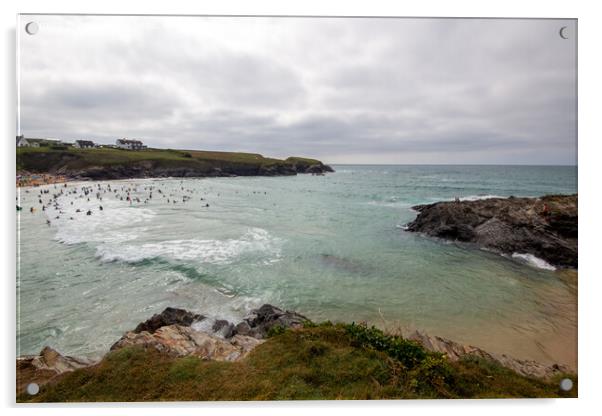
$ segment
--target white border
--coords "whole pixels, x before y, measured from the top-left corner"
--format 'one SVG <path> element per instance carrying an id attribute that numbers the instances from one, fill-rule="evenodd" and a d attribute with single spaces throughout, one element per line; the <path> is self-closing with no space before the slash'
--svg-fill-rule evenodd
<path id="1" fill-rule="evenodd" d="M 221 412 L 242 412 L 246 415 L 328 413 L 339 411 L 360 415 L 374 408 L 379 414 L 397 414 L 404 412 L 459 414 L 463 415 L 488 413 L 494 415 L 528 411 L 562 415 L 595 413 L 601 409 L 600 377 L 602 373 L 600 353 L 602 348 L 599 319 L 602 315 L 598 298 L 602 296 L 598 257 L 602 202 L 600 196 L 600 132 L 600 76 L 602 72 L 599 42 L 602 38 L 602 23 L 594 2 L 546 1 L 507 0 L 503 1 L 449 0 L 410 2 L 345 0 L 335 1 L 237 0 L 220 2 L 172 0 L 145 0 L 140 2 L 117 0 L 88 1 L 66 0 L 3 0 L 0 4 L 3 33 L 1 114 L 4 135 L 2 156 L 4 160 L 2 171 L 2 215 L 3 245 L 0 253 L 5 270 L 2 276 L 3 286 L 2 365 L 0 373 L 2 405 L 10 407 L 8 414 L 24 410 L 28 413 L 35 410 L 30 406 L 14 406 L 15 308 L 15 231 L 14 142 L 16 114 L 15 63 L 15 25 L 17 13 L 43 13 L 168 14 L 211 14 L 388 16 L 495 17 L 544 17 L 579 18 L 579 178 L 580 210 L 579 383 L 579 400 L 491 400 L 371 402 L 300 402 L 247 404 L 243 403 L 148 404 L 128 406 L 127 414 L 163 415 L 171 408 L 177 408 L 178 413 Z M 34 409 L 48 415 L 81 414 L 82 406 L 57 405 Z M 85 410 L 86 414 L 95 415 L 114 413 L 119 405 L 99 404 Z"/>

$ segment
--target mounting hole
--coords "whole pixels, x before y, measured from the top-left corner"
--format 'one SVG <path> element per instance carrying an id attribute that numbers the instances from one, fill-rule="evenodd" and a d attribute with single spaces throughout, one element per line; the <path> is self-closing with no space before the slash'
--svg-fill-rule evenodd
<path id="1" fill-rule="evenodd" d="M 29 395 L 37 395 L 40 389 L 39 385 L 36 383 L 30 383 L 29 385 L 28 383 L 26 390 Z"/>
<path id="2" fill-rule="evenodd" d="M 39 26 L 37 23 L 32 21 L 32 22 L 27 23 L 25 27 L 25 31 L 30 35 L 35 35 L 39 30 Z"/>
<path id="3" fill-rule="evenodd" d="M 568 378 L 565 378 L 560 381 L 560 389 L 564 391 L 569 391 L 573 388 L 573 384 L 572 380 Z"/>

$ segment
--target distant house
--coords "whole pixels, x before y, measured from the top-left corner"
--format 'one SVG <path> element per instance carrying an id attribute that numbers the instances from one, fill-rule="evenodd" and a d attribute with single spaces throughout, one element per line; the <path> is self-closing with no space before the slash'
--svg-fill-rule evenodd
<path id="1" fill-rule="evenodd" d="M 148 146 L 143 145 L 142 141 L 138 140 L 132 140 L 124 138 L 125 139 L 119 139 L 116 141 L 116 145 L 118 148 L 130 150 L 140 150 L 148 148 L 146 147 Z"/>
<path id="2" fill-rule="evenodd" d="M 34 147 L 32 143 L 31 143 L 22 135 L 20 136 L 16 136 L 16 146 L 19 147 Z"/>
<path id="3" fill-rule="evenodd" d="M 96 146 L 95 145 L 93 141 L 85 140 L 76 140 L 74 146 L 74 147 L 82 149 L 90 148 L 94 148 Z"/>

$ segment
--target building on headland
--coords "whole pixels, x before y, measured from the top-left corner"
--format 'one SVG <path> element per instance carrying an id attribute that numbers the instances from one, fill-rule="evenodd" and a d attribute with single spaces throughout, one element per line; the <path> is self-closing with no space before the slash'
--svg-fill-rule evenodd
<path id="1" fill-rule="evenodd" d="M 16 146 L 19 147 L 38 147 L 38 145 L 33 143 L 32 143 L 22 135 L 18 136 L 16 136 Z"/>
<path id="2" fill-rule="evenodd" d="M 146 147 L 148 146 L 143 145 L 142 141 L 138 140 L 132 140 L 124 138 L 122 139 L 118 139 L 116 142 L 117 147 L 122 149 L 133 150 L 140 150 L 148 148 Z"/>
<path id="3" fill-rule="evenodd" d="M 91 148 L 97 147 L 96 146 L 93 141 L 85 140 L 76 140 L 74 146 L 74 147 L 82 149 Z"/>

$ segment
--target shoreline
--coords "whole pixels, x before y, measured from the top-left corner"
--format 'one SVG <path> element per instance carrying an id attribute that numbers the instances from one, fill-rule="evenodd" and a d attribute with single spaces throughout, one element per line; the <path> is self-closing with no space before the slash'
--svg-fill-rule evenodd
<path id="1" fill-rule="evenodd" d="M 315 323 L 299 313 L 265 304 L 259 308 L 251 310 L 240 322 L 236 323 L 217 318 L 210 318 L 187 310 L 170 307 L 137 325 L 135 329 L 127 331 L 113 344 L 100 360 L 95 361 L 63 355 L 48 345 L 38 354 L 16 357 L 17 373 L 17 394 L 23 394 L 27 385 L 35 381 L 39 386 L 60 384 L 65 375 L 78 371 L 83 371 L 107 364 L 107 359 L 122 351 L 142 348 L 141 353 L 151 357 L 155 354 L 173 359 L 193 357 L 200 358 L 205 362 L 219 361 L 233 363 L 246 360 L 253 351 L 264 344 L 272 344 L 288 334 L 302 333 L 317 328 L 344 328 L 347 334 L 366 332 L 383 339 L 376 344 L 364 345 L 350 344 L 359 351 L 365 348 L 379 350 L 381 343 L 398 343 L 422 350 L 421 354 L 431 354 L 441 360 L 441 365 L 463 365 L 471 360 L 483 360 L 510 370 L 517 376 L 545 382 L 569 374 L 576 376 L 576 370 L 561 364 L 545 365 L 532 360 L 517 359 L 508 355 L 491 353 L 477 347 L 462 344 L 417 330 L 404 332 L 397 335 L 362 324 L 334 323 Z M 400 353 L 394 357 L 404 362 L 405 353 Z"/>
<path id="2" fill-rule="evenodd" d="M 16 184 L 16 188 L 33 188 L 47 185 L 68 183 L 71 182 L 75 182 L 76 180 L 67 176 L 61 175 L 56 175 L 48 173 L 39 174 L 23 173 L 17 173 Z"/>

